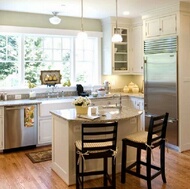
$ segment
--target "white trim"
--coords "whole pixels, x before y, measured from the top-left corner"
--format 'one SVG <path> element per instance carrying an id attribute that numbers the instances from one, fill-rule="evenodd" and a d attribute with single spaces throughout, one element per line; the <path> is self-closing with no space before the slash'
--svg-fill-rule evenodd
<path id="1" fill-rule="evenodd" d="M 38 34 L 55 35 L 64 35 L 73 36 L 77 36 L 79 30 L 74 30 L 56 29 L 44 28 L 26 27 L 10 26 L 6 26 L 0 25 L 0 30 L 2 34 L 3 32 L 10 33 L 19 33 L 19 34 L 23 33 L 28 34 L 26 33 L 33 34 Z M 103 37 L 103 33 L 102 32 L 94 31 L 86 31 L 89 37 L 98 37 L 102 38 Z"/>

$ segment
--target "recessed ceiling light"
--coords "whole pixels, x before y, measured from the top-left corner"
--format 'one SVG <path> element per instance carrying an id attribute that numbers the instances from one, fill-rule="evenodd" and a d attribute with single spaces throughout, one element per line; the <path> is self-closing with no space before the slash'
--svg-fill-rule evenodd
<path id="1" fill-rule="evenodd" d="M 129 15 L 131 13 L 129 11 L 125 11 L 124 10 L 123 15 Z"/>

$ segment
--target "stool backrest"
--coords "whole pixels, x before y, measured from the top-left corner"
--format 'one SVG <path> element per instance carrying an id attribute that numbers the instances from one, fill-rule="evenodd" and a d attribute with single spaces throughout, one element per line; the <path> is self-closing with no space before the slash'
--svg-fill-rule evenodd
<path id="1" fill-rule="evenodd" d="M 149 145 L 156 144 L 160 145 L 161 142 L 165 140 L 166 136 L 166 131 L 168 120 L 169 113 L 166 112 L 164 115 L 156 116 L 151 116 L 150 121 L 148 132 L 147 143 Z"/>
<path id="2" fill-rule="evenodd" d="M 110 150 L 110 149 L 115 151 L 116 149 L 117 136 L 117 132 L 118 122 L 107 122 L 105 123 L 82 123 L 82 152 L 91 151 L 91 152 L 93 151 Z"/>

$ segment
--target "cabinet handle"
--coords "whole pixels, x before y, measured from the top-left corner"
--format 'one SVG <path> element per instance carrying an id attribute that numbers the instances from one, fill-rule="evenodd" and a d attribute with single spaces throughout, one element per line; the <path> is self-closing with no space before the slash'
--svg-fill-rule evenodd
<path id="1" fill-rule="evenodd" d="M 159 31 L 162 31 L 161 27 L 160 29 L 159 27 Z"/>

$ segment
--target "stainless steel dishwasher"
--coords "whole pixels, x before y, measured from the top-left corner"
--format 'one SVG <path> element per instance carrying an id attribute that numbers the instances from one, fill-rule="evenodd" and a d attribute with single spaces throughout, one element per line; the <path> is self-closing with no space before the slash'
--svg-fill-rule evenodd
<path id="1" fill-rule="evenodd" d="M 20 105 L 15 105 L 17 106 L 9 106 L 5 107 L 4 118 L 5 123 L 4 132 L 4 148 L 5 150 L 10 149 L 17 148 L 21 147 L 34 146 L 37 144 L 37 105 L 28 105 L 24 106 Z"/>

